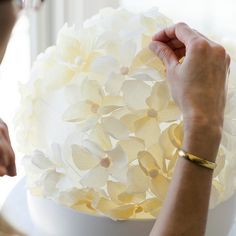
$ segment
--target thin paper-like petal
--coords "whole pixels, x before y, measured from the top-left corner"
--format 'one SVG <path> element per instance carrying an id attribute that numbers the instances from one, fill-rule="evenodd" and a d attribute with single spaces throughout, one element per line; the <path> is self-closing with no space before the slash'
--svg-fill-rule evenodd
<path id="1" fill-rule="evenodd" d="M 134 204 L 130 204 L 128 205 L 120 206 L 116 208 L 110 210 L 109 212 L 109 216 L 114 219 L 123 220 L 124 220 L 128 219 L 134 215 L 136 210 L 136 206 Z"/>
<path id="2" fill-rule="evenodd" d="M 149 177 L 147 177 L 139 166 L 131 166 L 128 171 L 127 175 L 128 179 L 128 192 L 138 193 L 147 191 L 147 190 L 149 187 Z"/>
<path id="3" fill-rule="evenodd" d="M 224 151 L 221 149 L 220 148 L 216 159 L 216 163 L 217 165 L 214 171 L 213 176 L 215 177 L 219 175 L 222 169 L 223 169 L 225 165 L 226 157 Z"/>
<path id="4" fill-rule="evenodd" d="M 164 78 L 165 76 L 165 67 L 163 63 L 149 48 L 145 48 L 139 53 L 138 53 L 133 61 L 133 63 L 131 67 L 131 71 L 133 71 L 143 66 L 147 66 L 156 69 Z"/>
<path id="5" fill-rule="evenodd" d="M 162 132 L 160 137 L 159 142 L 164 152 L 164 154 L 165 158 L 170 159 L 171 159 L 176 149 L 176 148 L 173 144 L 170 138 L 169 133 L 169 128 L 166 129 Z"/>
<path id="6" fill-rule="evenodd" d="M 159 199 L 155 198 L 152 198 L 148 199 L 142 202 L 140 205 L 143 209 L 143 211 L 148 213 L 154 211 L 156 209 L 161 207 L 162 206 L 162 202 Z"/>
<path id="7" fill-rule="evenodd" d="M 123 140 L 119 141 L 119 143 L 123 150 L 124 150 L 128 157 L 129 161 L 130 162 L 131 162 L 138 158 L 137 157 L 138 152 L 144 150 L 145 147 L 144 142 L 144 141 L 138 138 L 134 137 L 130 137 L 126 140 Z"/>
<path id="8" fill-rule="evenodd" d="M 118 198 L 120 194 L 126 190 L 126 185 L 118 182 L 108 181 L 107 184 L 107 190 L 110 197 L 112 201 L 120 203 L 120 200 Z"/>
<path id="9" fill-rule="evenodd" d="M 157 163 L 153 156 L 148 152 L 146 151 L 142 151 L 138 153 L 138 158 L 139 164 L 141 168 L 147 176 L 150 176 L 151 178 L 155 178 L 159 173 L 160 168 Z"/>
<path id="10" fill-rule="evenodd" d="M 130 109 L 138 110 L 147 108 L 146 99 L 150 96 L 151 92 L 151 87 L 142 81 L 134 80 L 128 80 L 123 83 L 122 91 L 123 91 L 124 100 L 128 107 L 132 108 Z"/>
<path id="11" fill-rule="evenodd" d="M 96 80 L 90 80 L 88 79 L 84 81 L 81 86 L 80 89 L 81 96 L 83 100 L 88 100 L 96 104 L 101 104 L 104 94 L 104 93 L 102 88 Z"/>
<path id="12" fill-rule="evenodd" d="M 129 133 L 127 127 L 119 120 L 115 118 L 111 117 L 107 117 L 102 119 L 102 124 L 104 128 L 113 138 L 121 140 L 122 139 L 127 139 L 129 135 Z"/>
<path id="13" fill-rule="evenodd" d="M 182 123 L 178 125 L 176 124 L 174 124 L 170 126 L 168 131 L 170 139 L 172 143 L 175 147 L 180 148 L 182 146 L 183 136 L 183 123 Z"/>
<path id="14" fill-rule="evenodd" d="M 97 104 L 94 104 L 88 101 L 83 101 L 85 102 L 80 102 L 71 106 L 67 109 L 63 115 L 63 120 L 67 121 L 68 122 L 79 122 L 89 118 L 90 117 L 95 116 L 99 107 Z"/>
<path id="15" fill-rule="evenodd" d="M 165 177 L 162 175 L 158 175 L 157 177 L 153 178 L 152 177 L 150 188 L 153 193 L 162 201 L 164 201 L 165 198 L 167 193 L 170 181 Z"/>
<path id="16" fill-rule="evenodd" d="M 158 165 L 162 170 L 162 171 L 166 172 L 166 165 L 164 155 L 163 149 L 161 147 L 159 143 L 154 143 L 156 144 L 151 145 L 147 150 L 155 159 Z"/>
<path id="17" fill-rule="evenodd" d="M 123 83 L 125 79 L 125 77 L 119 73 L 112 73 L 108 78 L 108 79 L 105 84 L 105 88 L 107 92 L 111 95 L 114 95 L 115 96 L 119 94 L 122 87 Z"/>
<path id="18" fill-rule="evenodd" d="M 90 152 L 83 148 L 78 145 L 75 144 L 71 146 L 72 156 L 73 164 L 74 162 L 75 166 L 81 170 L 87 170 L 93 168 L 98 164 L 98 160 L 97 160 L 93 157 L 92 156 Z"/>
<path id="19" fill-rule="evenodd" d="M 168 104 L 169 102 L 170 96 L 168 87 L 166 81 L 159 81 L 161 82 L 156 82 L 154 86 L 152 88 L 151 96 L 147 99 L 147 103 L 149 107 L 157 111 L 163 110 Z"/>
<path id="20" fill-rule="evenodd" d="M 117 71 L 118 67 L 118 63 L 113 57 L 109 56 L 103 56 L 95 59 L 93 63 L 92 63 L 90 68 L 92 72 L 93 72 L 107 76 L 113 72 Z"/>
<path id="21" fill-rule="evenodd" d="M 89 136 L 90 140 L 94 142 L 100 146 L 104 151 L 112 149 L 112 146 L 111 141 L 109 136 L 104 130 L 101 124 L 98 123 L 92 130 Z"/>
<path id="22" fill-rule="evenodd" d="M 169 122 L 179 120 L 181 117 L 181 112 L 177 105 L 172 101 L 171 101 L 164 110 L 161 110 L 158 114 L 158 118 L 159 122 Z"/>
<path id="23" fill-rule="evenodd" d="M 122 168 L 126 166 L 128 162 L 126 153 L 123 150 L 120 145 L 117 145 L 113 150 L 109 151 L 106 152 L 109 157 L 111 158 L 112 162 L 114 168 Z"/>
<path id="24" fill-rule="evenodd" d="M 136 136 L 144 140 L 146 147 L 148 147 L 155 143 L 157 143 L 158 140 L 160 135 L 160 128 L 155 118 L 153 118 L 145 117 L 135 122 L 135 132 Z"/>
<path id="25" fill-rule="evenodd" d="M 104 186 L 106 184 L 108 177 L 109 174 L 107 168 L 105 168 L 99 165 L 96 166 L 96 167 L 91 170 L 84 176 L 82 178 L 80 181 L 81 184 L 86 187 L 93 188 L 100 188 Z"/>

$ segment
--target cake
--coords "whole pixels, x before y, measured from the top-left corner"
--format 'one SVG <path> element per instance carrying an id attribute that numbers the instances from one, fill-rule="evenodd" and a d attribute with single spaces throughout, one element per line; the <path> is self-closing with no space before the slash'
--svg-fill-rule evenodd
<path id="1" fill-rule="evenodd" d="M 52 200 L 60 205 L 71 208 L 76 211 L 96 216 L 103 216 L 116 220 L 153 220 L 158 216 L 167 192 L 178 156 L 177 149 L 181 147 L 183 134 L 182 114 L 171 96 L 167 83 L 164 64 L 148 49 L 152 36 L 157 32 L 174 23 L 156 9 L 141 13 L 132 13 L 125 9 L 116 9 L 106 8 L 90 19 L 79 29 L 75 26 L 70 27 L 66 25 L 59 32 L 56 44 L 37 57 L 31 73 L 31 78 L 28 83 L 20 86 L 21 96 L 21 106 L 15 120 L 20 151 L 24 153 L 23 164 L 26 172 L 28 189 L 33 196 Z M 236 93 L 234 80 L 236 76 L 235 65 L 232 61 L 233 65 L 229 79 L 229 89 L 225 113 L 225 121 L 222 140 L 217 158 L 217 167 L 214 172 L 210 207 L 214 208 L 234 195 L 236 172 L 235 139 Z"/>

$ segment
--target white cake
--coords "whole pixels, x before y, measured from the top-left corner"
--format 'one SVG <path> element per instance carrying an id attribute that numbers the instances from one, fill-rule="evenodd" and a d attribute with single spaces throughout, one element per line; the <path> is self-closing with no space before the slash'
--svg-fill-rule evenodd
<path id="1" fill-rule="evenodd" d="M 165 76 L 165 69 L 162 63 L 148 48 L 152 35 L 173 23 L 155 9 L 142 13 L 136 14 L 123 9 L 113 9 L 107 8 L 86 22 L 82 28 L 64 26 L 59 33 L 57 44 L 38 57 L 33 67 L 31 79 L 28 84 L 21 86 L 22 106 L 16 118 L 16 124 L 19 140 L 19 146 L 26 155 L 23 162 L 27 175 L 29 191 L 35 198 L 50 199 L 60 204 L 51 203 L 64 209 L 61 205 L 72 208 L 71 215 L 77 214 L 73 210 L 93 215 L 93 219 L 105 216 L 114 220 L 126 220 L 130 222 L 151 222 L 158 216 L 171 180 L 177 156 L 176 151 L 181 145 L 183 135 L 181 113 L 171 97 Z M 229 199 L 235 191 L 236 161 L 234 146 L 235 146 L 235 85 L 233 80 L 236 76 L 236 71 L 232 69 L 229 81 L 229 92 L 225 114 L 225 123 L 222 141 L 217 159 L 218 166 L 215 170 L 211 198 L 211 209 Z M 45 206 L 44 212 L 46 215 L 49 208 Z M 100 218 L 108 222 L 107 218 Z"/>

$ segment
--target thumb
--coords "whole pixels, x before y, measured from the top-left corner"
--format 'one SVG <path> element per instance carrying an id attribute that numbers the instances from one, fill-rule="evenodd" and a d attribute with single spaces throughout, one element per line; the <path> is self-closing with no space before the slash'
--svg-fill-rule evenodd
<path id="1" fill-rule="evenodd" d="M 166 44 L 159 41 L 154 41 L 152 42 L 151 42 L 150 46 L 149 46 L 152 51 L 162 60 L 165 65 L 167 69 L 174 65 L 177 65 L 179 62 L 173 50 L 167 45 Z"/>

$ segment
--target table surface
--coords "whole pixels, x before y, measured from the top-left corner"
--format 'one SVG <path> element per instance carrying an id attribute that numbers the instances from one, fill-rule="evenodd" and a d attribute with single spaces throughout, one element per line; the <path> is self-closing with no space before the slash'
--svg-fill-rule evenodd
<path id="1" fill-rule="evenodd" d="M 30 215 L 28 210 L 26 192 L 25 180 L 23 178 L 15 187 L 9 195 L 2 208 L 1 213 L 7 221 L 11 224 L 17 229 L 29 236 L 43 236 L 38 234 L 31 220 Z M 236 222 L 234 226 L 231 231 L 231 233 L 227 236 L 235 236 L 236 234 Z"/>

